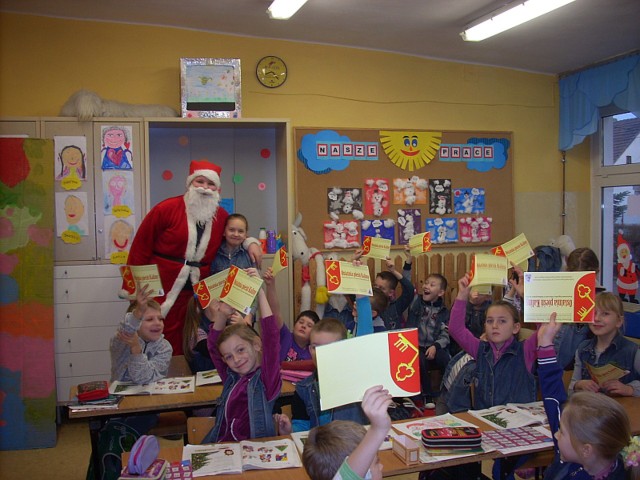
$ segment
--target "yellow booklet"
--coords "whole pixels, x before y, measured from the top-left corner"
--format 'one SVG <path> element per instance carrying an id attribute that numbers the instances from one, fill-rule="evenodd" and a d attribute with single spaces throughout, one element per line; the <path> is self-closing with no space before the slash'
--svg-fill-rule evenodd
<path id="1" fill-rule="evenodd" d="M 556 321 L 567 323 L 593 323 L 595 308 L 595 272 L 525 272 L 524 277 L 524 322 L 547 323 L 552 312 L 556 312 L 557 316 Z"/>
<path id="2" fill-rule="evenodd" d="M 611 363 L 607 364 L 597 367 L 591 365 L 585 362 L 585 365 L 592 379 L 599 385 L 601 385 L 606 382 L 610 380 L 617 380 L 628 374 L 629 370 L 625 370 Z"/>
<path id="3" fill-rule="evenodd" d="M 494 255 L 506 257 L 509 262 L 512 262 L 518 265 L 521 264 L 534 255 L 534 253 L 524 233 L 522 233 L 513 239 L 491 250 Z"/>
<path id="4" fill-rule="evenodd" d="M 364 265 L 360 266 L 354 266 L 351 262 L 331 260 L 325 260 L 325 268 L 328 293 L 357 294 L 373 296 L 372 285 L 368 267 Z"/>
<path id="5" fill-rule="evenodd" d="M 506 257 L 498 256 L 487 254 L 476 254 L 472 261 L 470 275 L 471 277 L 470 286 L 483 285 L 502 285 L 506 284 L 507 280 L 508 263 Z"/>
<path id="6" fill-rule="evenodd" d="M 219 299 L 229 273 L 230 269 L 226 269 L 200 281 L 193 286 L 194 293 L 195 293 L 202 309 L 206 309 L 212 300 Z"/>
<path id="7" fill-rule="evenodd" d="M 288 257 L 287 252 L 284 246 L 278 250 L 274 256 L 273 260 L 272 269 L 274 278 L 279 272 L 288 267 L 289 263 L 288 262 Z"/>
<path id="8" fill-rule="evenodd" d="M 122 288 L 120 295 L 122 298 L 135 299 L 137 288 L 148 285 L 148 290 L 151 297 L 157 297 L 165 295 L 162 285 L 157 265 L 139 265 L 123 266 L 119 267 L 123 280 Z"/>
<path id="9" fill-rule="evenodd" d="M 362 255 L 370 258 L 387 259 L 390 255 L 390 249 L 391 241 L 392 240 L 378 237 L 365 236 L 362 246 Z"/>
<path id="10" fill-rule="evenodd" d="M 263 283 L 263 280 L 257 277 L 252 277 L 242 270 L 235 266 L 231 266 L 220 296 L 220 300 L 242 313 L 246 315 L 251 312 L 251 306 Z"/>
<path id="11" fill-rule="evenodd" d="M 430 251 L 432 246 L 431 240 L 431 236 L 430 232 L 427 232 L 419 234 L 413 235 L 409 240 L 409 246 L 411 255 L 415 256 L 426 253 Z"/>

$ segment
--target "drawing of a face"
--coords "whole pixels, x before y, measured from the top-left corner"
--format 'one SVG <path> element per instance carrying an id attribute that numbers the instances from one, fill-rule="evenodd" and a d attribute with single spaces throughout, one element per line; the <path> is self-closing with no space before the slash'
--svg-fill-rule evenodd
<path id="1" fill-rule="evenodd" d="M 114 199 L 114 205 L 122 205 L 122 197 L 126 189 L 127 183 L 126 179 L 120 175 L 114 175 L 109 181 L 109 190 L 112 195 Z"/>
<path id="2" fill-rule="evenodd" d="M 66 170 L 67 168 L 70 173 L 75 171 L 78 175 L 81 172 L 83 163 L 83 154 L 80 148 L 73 146 L 67 146 L 61 151 L 60 156 L 63 166 Z"/>
<path id="3" fill-rule="evenodd" d="M 122 148 L 124 144 L 127 139 L 124 130 L 120 129 L 110 129 L 105 131 L 103 138 L 103 141 L 106 147 L 113 148 Z"/>
<path id="4" fill-rule="evenodd" d="M 82 202 L 76 195 L 71 195 L 66 198 L 64 208 L 67 221 L 69 225 L 73 225 L 78 224 L 81 220 L 84 214 L 84 206 Z"/>
<path id="5" fill-rule="evenodd" d="M 413 132 L 391 131 L 380 131 L 380 140 L 384 150 L 394 164 L 403 169 L 411 171 L 422 167 L 429 163 L 434 157 L 441 141 L 441 133 L 435 132 Z"/>
<path id="6" fill-rule="evenodd" d="M 110 231 L 111 241 L 113 245 L 117 251 L 124 251 L 128 250 L 129 245 L 133 232 L 133 227 L 124 220 L 116 220 L 112 225 Z"/>

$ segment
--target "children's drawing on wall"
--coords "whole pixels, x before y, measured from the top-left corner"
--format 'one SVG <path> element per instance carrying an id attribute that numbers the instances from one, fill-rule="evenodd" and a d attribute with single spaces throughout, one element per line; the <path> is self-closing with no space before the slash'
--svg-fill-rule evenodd
<path id="1" fill-rule="evenodd" d="M 101 149 L 102 161 L 102 170 L 132 170 L 133 166 L 132 147 L 131 141 L 132 137 L 132 126 L 102 126 L 102 145 Z"/>
<path id="2" fill-rule="evenodd" d="M 361 242 L 359 233 L 358 222 L 354 221 L 342 222 L 333 220 L 330 222 L 326 222 L 323 224 L 324 234 L 324 248 L 356 248 L 360 246 Z"/>
<path id="3" fill-rule="evenodd" d="M 430 232 L 431 240 L 434 244 L 454 243 L 458 241 L 457 218 L 426 218 L 426 231 Z"/>
<path id="4" fill-rule="evenodd" d="M 56 216 L 57 236 L 61 237 L 65 243 L 76 243 L 80 241 L 80 237 L 88 235 L 88 216 L 86 215 L 87 207 L 87 192 L 76 192 L 72 193 L 62 192 L 56 192 Z"/>
<path id="5" fill-rule="evenodd" d="M 400 209 L 397 211 L 398 233 L 398 243 L 402 245 L 409 243 L 409 239 L 414 235 L 422 232 L 421 210 L 417 209 Z"/>
<path id="6" fill-rule="evenodd" d="M 60 182 L 66 189 L 77 189 L 82 185 L 81 181 L 86 181 L 86 137 L 82 136 L 54 136 L 56 164 L 55 170 L 56 180 L 62 181 L 66 179 L 71 180 L 66 182 Z M 69 188 L 65 187 L 67 183 Z"/>
<path id="7" fill-rule="evenodd" d="M 384 215 L 388 215 L 390 202 L 389 198 L 390 197 L 388 180 L 384 179 L 377 179 L 371 178 L 365 180 L 365 214 L 380 217 Z"/>
<path id="8" fill-rule="evenodd" d="M 392 244 L 395 244 L 395 221 L 392 219 L 375 219 L 373 220 L 363 220 L 361 223 L 361 241 L 363 244 L 365 236 L 383 238 L 390 240 Z"/>
<path id="9" fill-rule="evenodd" d="M 132 216 L 125 219 L 116 217 L 112 215 L 109 215 L 104 217 L 104 229 L 108 234 L 105 239 L 105 257 L 110 259 L 111 263 L 116 264 L 126 264 L 130 248 L 134 234 L 134 229 L 135 217 Z"/>
<path id="10" fill-rule="evenodd" d="M 459 219 L 459 227 L 460 241 L 464 243 L 469 243 L 488 242 L 491 238 L 491 229 L 492 217 L 485 217 L 482 216 L 478 217 L 464 217 Z"/>
<path id="11" fill-rule="evenodd" d="M 403 170 L 412 171 L 419 169 L 430 163 L 435 156 L 441 143 L 442 132 L 412 131 L 379 131 L 381 145 L 391 162 Z"/>
<path id="12" fill-rule="evenodd" d="M 430 195 L 429 212 L 431 214 L 443 215 L 452 213 L 451 184 L 451 179 L 431 179 L 428 183 Z"/>
<path id="13" fill-rule="evenodd" d="M 414 176 L 410 178 L 397 178 L 393 180 L 394 188 L 394 194 L 393 203 L 402 205 L 427 204 L 427 190 L 428 184 L 427 180 Z"/>
<path id="14" fill-rule="evenodd" d="M 338 215 L 351 215 L 356 219 L 362 219 L 364 216 L 362 212 L 362 190 L 358 188 L 344 187 L 334 187 L 327 189 L 328 213 L 333 220 L 338 220 Z"/>
<path id="15" fill-rule="evenodd" d="M 104 215 L 115 215 L 118 217 L 127 217 L 134 212 L 133 171 L 108 170 L 103 172 L 102 177 L 104 202 L 103 200 Z"/>
<path id="16" fill-rule="evenodd" d="M 485 209 L 485 192 L 484 188 L 462 188 L 458 189 L 454 189 L 454 213 L 459 214 L 484 213 Z"/>

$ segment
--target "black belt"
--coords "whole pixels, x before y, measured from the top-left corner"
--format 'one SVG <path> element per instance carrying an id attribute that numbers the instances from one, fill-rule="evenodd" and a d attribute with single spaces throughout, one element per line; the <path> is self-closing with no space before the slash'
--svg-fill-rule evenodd
<path id="1" fill-rule="evenodd" d="M 154 255 L 159 257 L 165 259 L 186 265 L 192 267 L 202 267 L 206 265 L 202 263 L 194 261 L 188 261 L 184 259 L 179 257 L 175 257 L 163 254 L 157 252 L 153 252 Z"/>

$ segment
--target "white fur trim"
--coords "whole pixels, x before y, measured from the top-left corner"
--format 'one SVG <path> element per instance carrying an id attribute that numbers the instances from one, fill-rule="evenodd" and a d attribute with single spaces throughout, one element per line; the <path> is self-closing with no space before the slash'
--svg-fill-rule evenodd
<path id="1" fill-rule="evenodd" d="M 203 176 L 208 179 L 214 182 L 217 187 L 220 188 L 221 182 L 219 175 L 214 170 L 210 170 L 196 170 L 191 174 L 187 178 L 186 184 L 187 188 L 190 186 L 193 179 L 199 176 Z"/>
<path id="2" fill-rule="evenodd" d="M 177 276 L 171 289 L 167 294 L 165 300 L 161 306 L 161 313 L 165 317 L 174 304 L 179 294 L 182 290 L 185 284 L 188 277 L 189 277 L 189 273 L 192 267 L 185 264 L 181 269 L 179 275 Z"/>

